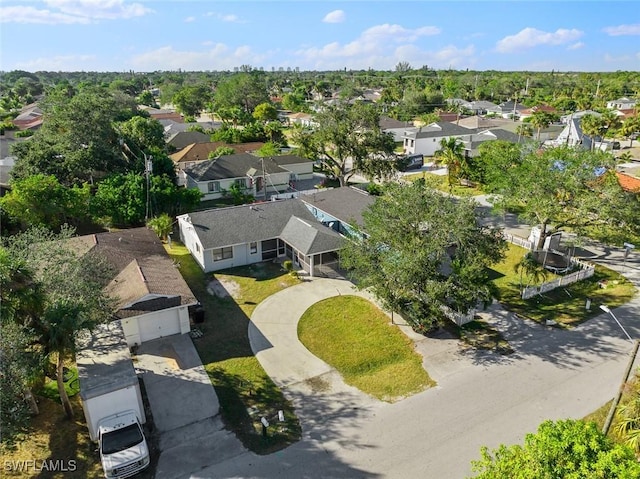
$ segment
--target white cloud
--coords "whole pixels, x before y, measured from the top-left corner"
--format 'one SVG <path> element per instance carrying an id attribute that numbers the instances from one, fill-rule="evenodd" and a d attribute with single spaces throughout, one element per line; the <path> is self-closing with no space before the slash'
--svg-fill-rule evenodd
<path id="1" fill-rule="evenodd" d="M 584 47 L 586 45 L 582 42 L 577 42 L 567 47 L 567 50 L 576 50 Z"/>
<path id="2" fill-rule="evenodd" d="M 326 14 L 322 21 L 326 23 L 341 23 L 345 21 L 346 20 L 346 16 L 344 11 L 342 10 L 335 10 Z"/>
<path id="3" fill-rule="evenodd" d="M 611 36 L 634 35 L 640 35 L 640 24 L 632 24 L 630 25 L 622 25 L 607 27 L 602 30 Z"/>
<path id="4" fill-rule="evenodd" d="M 421 37 L 440 34 L 440 28 L 430 26 L 413 29 L 408 29 L 398 25 L 384 24 L 372 27 L 364 31 L 357 39 L 345 44 L 333 42 L 320 47 L 312 47 L 301 49 L 295 52 L 301 58 L 318 66 L 327 62 L 331 63 L 335 60 L 344 66 L 345 60 L 349 61 L 350 66 L 354 61 L 362 65 L 363 55 L 381 56 L 389 53 L 393 46 L 399 44 L 409 44 L 416 41 Z"/>
<path id="5" fill-rule="evenodd" d="M 126 19 L 144 15 L 153 11 L 139 3 L 125 4 L 123 0 L 43 0 L 50 9 L 41 9 L 31 6 L 16 6 L 0 7 L 0 23 L 43 24 L 88 24 L 95 20 L 106 19 L 110 20 L 117 19 Z"/>
<path id="6" fill-rule="evenodd" d="M 237 15 L 233 14 L 224 14 L 217 12 L 207 12 L 204 16 L 213 17 L 224 22 L 235 23 L 245 23 L 245 21 L 241 20 Z"/>
<path id="7" fill-rule="evenodd" d="M 97 69 L 92 63 L 96 60 L 96 55 L 61 55 L 59 56 L 37 58 L 32 60 L 21 62 L 17 62 L 14 66 L 15 69 L 30 71 L 89 71 Z"/>
<path id="8" fill-rule="evenodd" d="M 125 3 L 125 0 L 44 0 L 49 7 L 57 9 L 67 14 L 94 19 L 125 19 L 142 16 L 153 11 L 140 3 Z"/>
<path id="9" fill-rule="evenodd" d="M 185 24 L 186 23 L 190 23 L 195 21 L 197 19 L 193 16 L 190 16 L 184 19 Z"/>
<path id="10" fill-rule="evenodd" d="M 91 23 L 89 19 L 52 11 L 48 10 L 43 10 L 37 9 L 31 6 L 11 6 L 7 7 L 0 7 L 0 23 L 38 24 L 84 24 Z"/>
<path id="11" fill-rule="evenodd" d="M 131 66 L 140 71 L 169 70 L 179 69 L 196 71 L 219 70 L 230 70 L 243 64 L 259 65 L 264 64 L 268 55 L 255 52 L 248 46 L 241 46 L 232 48 L 222 43 L 216 43 L 204 51 L 179 51 L 170 46 L 163 47 L 135 56 L 130 60 Z"/>
<path id="12" fill-rule="evenodd" d="M 559 29 L 555 32 L 546 32 L 531 27 L 527 27 L 514 35 L 508 36 L 497 42 L 496 47 L 497 52 L 508 53 L 519 51 L 540 45 L 559 45 L 575 41 L 583 35 L 582 31 L 575 29 Z"/>

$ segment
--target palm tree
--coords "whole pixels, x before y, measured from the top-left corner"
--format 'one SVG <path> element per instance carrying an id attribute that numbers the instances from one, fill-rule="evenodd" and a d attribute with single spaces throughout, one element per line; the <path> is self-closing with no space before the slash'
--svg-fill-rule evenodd
<path id="1" fill-rule="evenodd" d="M 436 152 L 435 156 L 440 159 L 441 162 L 447 166 L 448 172 L 448 179 L 450 190 L 453 185 L 453 182 L 458 180 L 461 174 L 463 175 L 467 173 L 467 167 L 464 155 L 464 146 L 459 137 L 450 137 L 448 138 L 443 138 L 440 143 L 441 149 Z"/>
<path id="2" fill-rule="evenodd" d="M 605 124 L 601 117 L 596 116 L 591 114 L 587 114 L 581 118 L 580 125 L 582 132 L 590 138 L 591 142 L 591 150 L 593 150 L 595 146 L 596 138 L 601 136 L 605 128 Z"/>
<path id="3" fill-rule="evenodd" d="M 529 123 L 522 123 L 516 128 L 516 132 L 518 135 L 518 141 L 519 143 L 521 136 L 530 137 L 533 135 L 533 129 L 531 124 Z"/>
<path id="4" fill-rule="evenodd" d="M 625 119 L 620 129 L 620 134 L 624 137 L 630 140 L 630 149 L 632 146 L 633 140 L 640 131 L 640 116 L 636 116 Z"/>
<path id="5" fill-rule="evenodd" d="M 614 428 L 619 435 L 623 438 L 625 443 L 637 452 L 640 452 L 640 395 L 635 393 L 633 399 L 629 402 L 618 407 L 617 414 L 619 418 Z"/>
<path id="6" fill-rule="evenodd" d="M 551 124 L 551 117 L 545 111 L 539 110 L 533 113 L 530 119 L 530 123 L 537 128 L 537 136 L 536 138 L 539 142 L 540 138 L 540 133 L 542 128 L 545 128 Z"/>
<path id="7" fill-rule="evenodd" d="M 523 256 L 519 262 L 514 266 L 514 270 L 516 273 L 520 273 L 520 291 L 523 287 L 523 274 L 527 276 L 528 280 L 527 285 L 528 286 L 533 282 L 537 284 L 547 278 L 548 274 L 547 270 L 541 268 L 533 253 L 529 252 Z"/>

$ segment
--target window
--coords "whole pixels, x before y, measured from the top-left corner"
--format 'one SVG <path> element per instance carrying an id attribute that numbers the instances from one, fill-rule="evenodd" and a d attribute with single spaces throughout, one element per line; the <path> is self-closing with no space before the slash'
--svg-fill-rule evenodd
<path id="1" fill-rule="evenodd" d="M 250 253 L 252 254 L 256 254 L 257 252 L 257 242 L 251 242 L 250 245 Z"/>
<path id="2" fill-rule="evenodd" d="M 244 178 L 240 178 L 242 179 L 236 179 L 234 182 L 234 184 L 243 189 L 245 189 L 247 188 L 246 179 Z"/>
<path id="3" fill-rule="evenodd" d="M 208 191 L 211 192 L 219 192 L 220 190 L 220 183 L 217 181 L 213 181 L 208 183 Z"/>
<path id="4" fill-rule="evenodd" d="M 220 261 L 233 258 L 233 247 L 224 247 L 222 248 L 213 249 L 212 251 L 213 259 L 214 263 L 216 261 Z"/>

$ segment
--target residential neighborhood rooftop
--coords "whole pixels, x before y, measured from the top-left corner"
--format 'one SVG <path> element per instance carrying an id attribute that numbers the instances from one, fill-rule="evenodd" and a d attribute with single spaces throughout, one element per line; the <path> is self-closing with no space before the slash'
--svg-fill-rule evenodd
<path id="1" fill-rule="evenodd" d="M 248 172 L 253 169 L 256 175 L 263 176 L 263 171 L 267 174 L 281 173 L 286 172 L 271 158 L 262 158 L 246 153 L 241 154 L 224 155 L 216 159 L 200 162 L 184 169 L 185 174 L 197 181 L 211 181 L 232 178 L 240 178 L 253 175 L 249 175 Z"/>
<path id="2" fill-rule="evenodd" d="M 374 203 L 375 198 L 367 193 L 352 187 L 343 187 L 327 190 L 321 190 L 311 195 L 302 197 L 301 200 L 312 207 L 316 207 L 321 210 L 345 223 L 349 223 L 353 221 L 360 226 L 364 226 L 364 220 L 362 214 L 366 209 Z"/>

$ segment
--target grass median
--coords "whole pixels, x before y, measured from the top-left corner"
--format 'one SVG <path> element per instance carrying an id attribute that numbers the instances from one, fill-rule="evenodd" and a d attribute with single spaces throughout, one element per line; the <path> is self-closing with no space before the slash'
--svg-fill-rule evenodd
<path id="1" fill-rule="evenodd" d="M 389 318 L 373 304 L 363 298 L 348 295 L 325 299 L 310 307 L 303 315 L 298 325 L 298 334 L 301 341 L 310 351 L 336 369 L 342 375 L 345 382 L 381 400 L 393 402 L 421 391 L 436 384 L 422 367 L 422 358 L 414 349 L 412 342 L 396 327 L 389 324 Z"/>
<path id="2" fill-rule="evenodd" d="M 299 280 L 287 274 L 277 265 L 270 263 L 260 263 L 205 275 L 185 247 L 174 242 L 167 252 L 179 264 L 180 271 L 196 297 L 205 308 L 205 321 L 196 327 L 204 334 L 193 341 L 219 398 L 222 416 L 228 428 L 233 430 L 247 448 L 259 454 L 266 454 L 286 447 L 300 438 L 301 428 L 292 406 L 266 373 L 252 352 L 248 337 L 249 318 L 257 305 L 269 296 L 287 287 L 297 284 Z M 267 438 L 263 437 L 260 419 L 264 415 L 273 425 L 269 429 Z M 281 409 L 286 418 L 283 423 L 273 420 Z M 231 294 L 214 294 L 221 288 Z M 213 281 L 217 288 L 212 288 Z"/>

